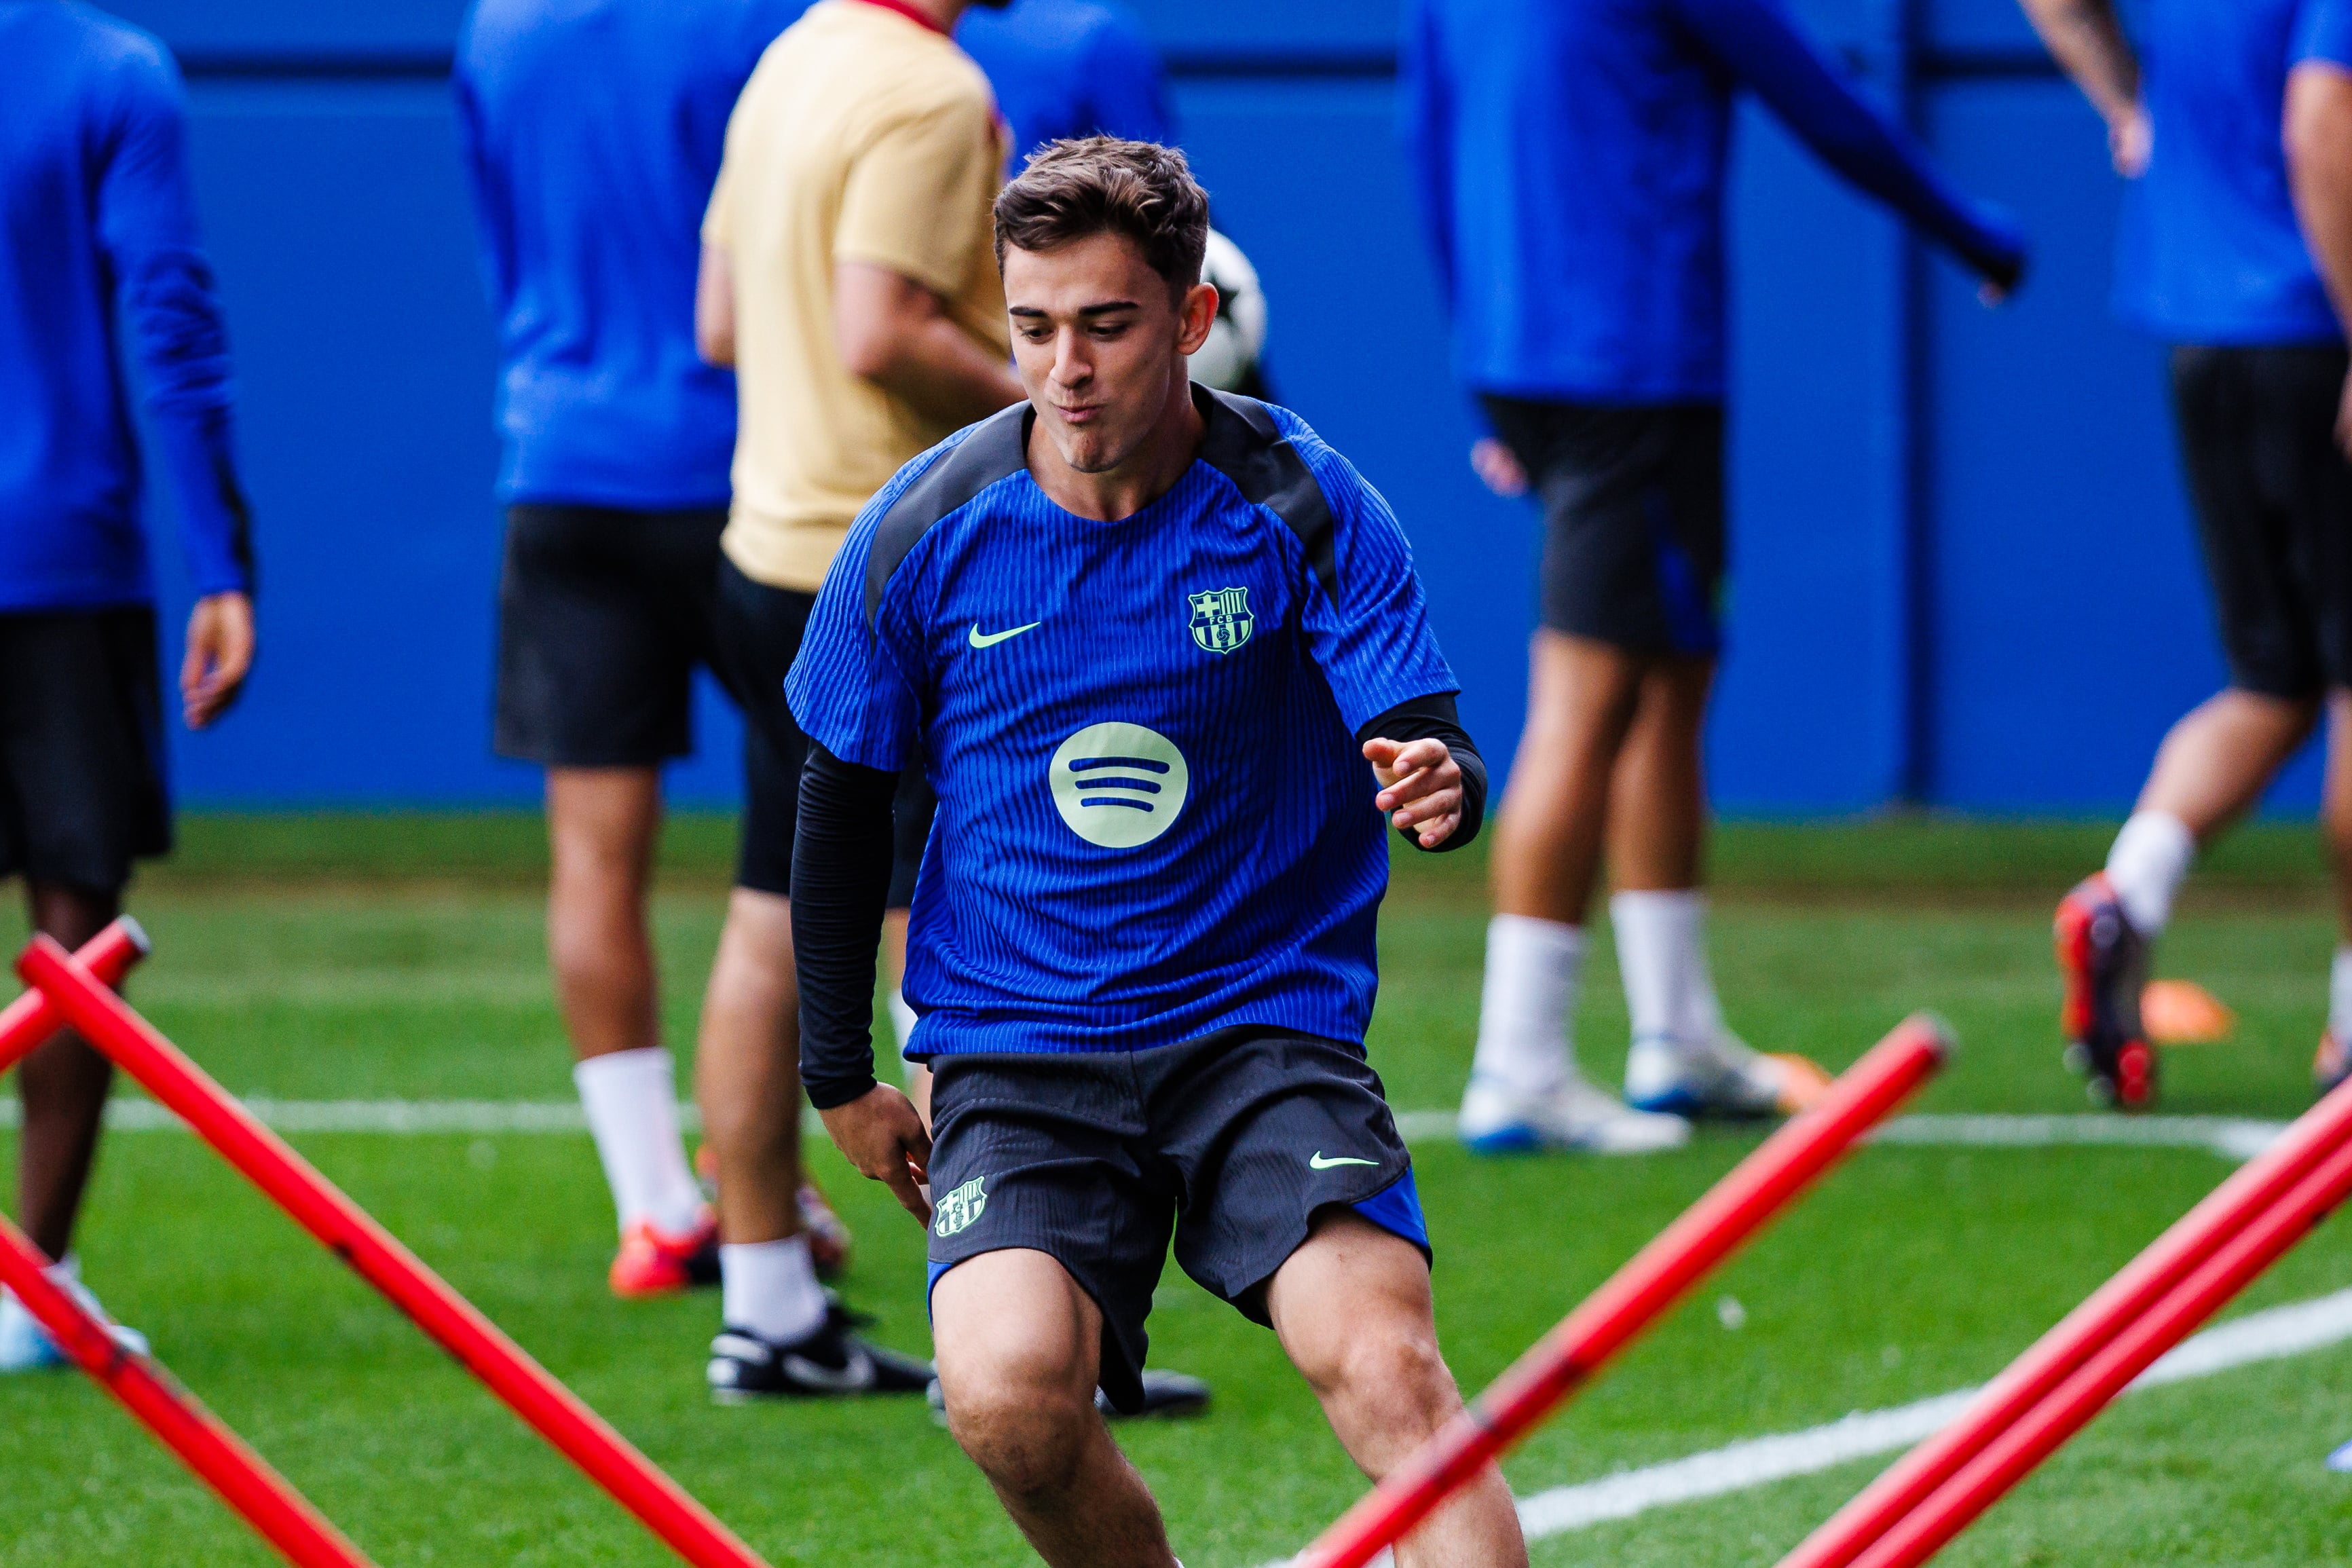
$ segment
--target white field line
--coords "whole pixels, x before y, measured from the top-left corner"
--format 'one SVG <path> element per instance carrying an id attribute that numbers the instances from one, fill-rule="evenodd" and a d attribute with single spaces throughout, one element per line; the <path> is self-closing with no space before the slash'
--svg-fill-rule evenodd
<path id="1" fill-rule="evenodd" d="M 1872 1141 L 1918 1146 L 2012 1148 L 2099 1146 L 2201 1148 L 2232 1160 L 2251 1159 L 2284 1130 L 2284 1122 L 2219 1117 L 2127 1117 L 2096 1114 L 2062 1115 L 1925 1114 L 1899 1118 L 1875 1131 Z M 412 1100 L 285 1100 L 257 1097 L 243 1101 L 265 1123 L 282 1131 L 383 1134 L 566 1134 L 585 1132 L 584 1118 L 576 1101 Z M 119 1131 L 167 1131 L 180 1125 L 167 1110 L 149 1100 L 120 1097 L 109 1106 L 108 1126 Z M 1398 1112 L 1397 1122 L 1408 1142 L 1430 1142 L 1453 1136 L 1454 1113 L 1443 1110 Z M 16 1126 L 19 1108 L 13 1097 L 0 1098 L 0 1130 Z M 699 1127 L 698 1111 L 686 1101 L 678 1111 L 689 1131 Z"/>
<path id="2" fill-rule="evenodd" d="M 1517 1506 L 1527 1536 L 1535 1541 L 1643 1514 L 1655 1509 L 1741 1491 L 1913 1446 L 1942 1428 L 1962 1412 L 1979 1390 L 1971 1387 L 1888 1409 L 1856 1413 L 1809 1429 L 1746 1440 L 1664 1463 L 1521 1497 Z M 2253 1313 L 2192 1337 L 2156 1363 L 2133 1384 L 2133 1390 L 2205 1378 L 2238 1367 L 2305 1354 L 2352 1340 L 2352 1289 L 2323 1298 Z M 1392 1560 L 1385 1553 L 1376 1561 L 1385 1568 Z"/>

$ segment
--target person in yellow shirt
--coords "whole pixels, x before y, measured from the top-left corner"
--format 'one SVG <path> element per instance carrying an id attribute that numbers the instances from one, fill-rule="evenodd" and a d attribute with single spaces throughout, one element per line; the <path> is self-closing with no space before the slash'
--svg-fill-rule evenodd
<path id="1" fill-rule="evenodd" d="M 791 934 L 790 868 L 804 741 L 784 701 L 783 685 L 823 578 L 859 509 L 904 463 L 961 427 L 1022 399 L 993 249 L 992 204 L 1003 177 L 1007 137 L 986 78 L 949 36 L 969 0 L 821 0 L 769 47 L 736 104 L 705 226 L 695 325 L 704 358 L 736 369 L 740 418 L 718 598 L 717 654 L 745 708 L 746 796 L 738 872 L 703 1010 L 695 1085 L 718 1172 L 723 1321 L 707 1368 L 714 1398 L 922 1390 L 929 1367 L 861 1342 L 817 1284 L 795 1200 L 799 1162 L 798 1004 Z"/>

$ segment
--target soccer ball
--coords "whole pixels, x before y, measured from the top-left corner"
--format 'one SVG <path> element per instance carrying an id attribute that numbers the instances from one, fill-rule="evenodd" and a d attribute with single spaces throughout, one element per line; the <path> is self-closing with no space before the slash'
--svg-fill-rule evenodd
<path id="1" fill-rule="evenodd" d="M 1255 269 L 1237 245 L 1213 229 L 1208 235 L 1202 278 L 1217 289 L 1220 297 L 1217 315 L 1201 349 L 1190 357 L 1191 379 L 1223 391 L 1244 391 L 1252 384 L 1265 339 L 1268 310 Z"/>

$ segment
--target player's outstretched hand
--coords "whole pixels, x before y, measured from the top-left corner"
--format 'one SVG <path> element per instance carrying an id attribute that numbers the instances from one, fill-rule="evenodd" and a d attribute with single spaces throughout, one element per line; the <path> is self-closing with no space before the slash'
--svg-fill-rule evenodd
<path id="1" fill-rule="evenodd" d="M 1399 829 L 1412 832 L 1423 849 L 1433 849 L 1451 837 L 1460 824 L 1463 798 L 1461 769 L 1442 740 L 1424 738 L 1407 742 L 1376 738 L 1365 741 L 1361 752 L 1372 764 L 1382 786 L 1375 803 Z"/>
<path id="2" fill-rule="evenodd" d="M 193 609 L 187 629 L 186 650 L 181 675 L 184 721 L 191 729 L 203 729 L 233 705 L 252 666 L 257 638 L 251 600 L 243 593 L 226 592 L 200 598 Z"/>
<path id="3" fill-rule="evenodd" d="M 931 1206 L 922 1193 L 931 1150 L 931 1139 L 908 1097 L 896 1088 L 879 1084 L 857 1100 L 821 1112 L 827 1132 L 839 1151 L 867 1177 L 887 1184 L 908 1211 L 928 1226 L 931 1218 Z"/>

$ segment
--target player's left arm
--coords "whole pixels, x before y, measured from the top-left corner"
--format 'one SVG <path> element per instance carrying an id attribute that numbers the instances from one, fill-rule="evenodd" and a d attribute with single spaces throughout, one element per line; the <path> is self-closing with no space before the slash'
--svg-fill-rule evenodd
<path id="1" fill-rule="evenodd" d="M 2288 79 L 2283 132 L 2294 205 L 2305 239 L 2340 323 L 2352 324 L 2352 70 L 2332 59 L 2311 58 L 2295 64 Z M 2339 405 L 2336 432 L 2338 447 L 2352 456 L 2352 378 L 2347 380 Z"/>
<path id="2" fill-rule="evenodd" d="M 1374 803 L 1413 846 L 1423 850 L 1454 849 L 1471 842 L 1482 823 L 1486 787 L 1484 762 L 1460 723 L 1454 698 L 1458 686 L 1436 645 L 1408 541 L 1382 496 L 1302 426 L 1293 437 L 1328 510 L 1328 536 L 1306 542 L 1303 625 L 1309 648 L 1380 786 Z"/>
<path id="3" fill-rule="evenodd" d="M 182 538 L 196 603 L 189 622 L 181 679 L 184 721 L 201 729 L 226 711 L 241 691 L 254 658 L 253 558 L 249 509 L 238 479 L 232 444 L 230 372 L 225 323 L 209 267 L 199 246 L 191 175 L 186 159 L 184 91 L 170 58 L 159 55 L 125 68 L 115 143 L 96 193 L 97 233 L 113 276 L 131 351 L 140 367 L 157 467 L 166 474 L 179 505 Z"/>
<path id="4" fill-rule="evenodd" d="M 2021 280 L 2026 262 L 2025 240 L 2012 221 L 1953 188 L 1908 134 L 1867 102 L 1834 70 L 1776 0 L 1671 0 L 1677 17 L 1706 50 L 1758 95 L 1794 133 L 1851 184 L 1898 211 L 1956 254 L 1980 276 L 1989 300 L 2004 297 Z"/>

